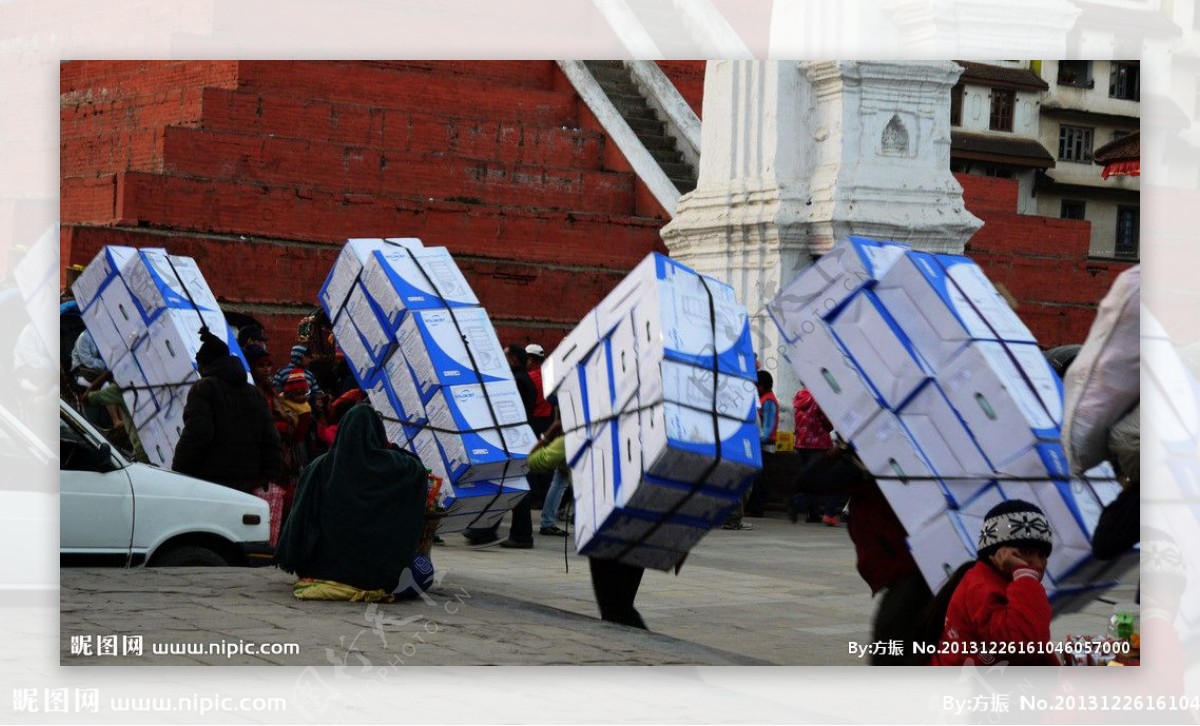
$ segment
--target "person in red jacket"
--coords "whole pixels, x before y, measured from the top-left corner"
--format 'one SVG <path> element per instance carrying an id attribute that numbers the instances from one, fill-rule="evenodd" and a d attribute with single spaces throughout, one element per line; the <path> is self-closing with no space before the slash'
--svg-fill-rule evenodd
<path id="1" fill-rule="evenodd" d="M 1051 607 L 1042 580 L 1052 547 L 1052 533 L 1045 514 L 1035 505 L 1019 500 L 1007 500 L 993 507 L 986 515 L 978 542 L 977 560 L 961 566 L 939 593 L 939 601 L 949 592 L 941 638 L 930 665 L 989 665 L 1005 661 L 1012 665 L 1061 665 L 1056 655 L 1044 647 L 1050 640 Z"/>

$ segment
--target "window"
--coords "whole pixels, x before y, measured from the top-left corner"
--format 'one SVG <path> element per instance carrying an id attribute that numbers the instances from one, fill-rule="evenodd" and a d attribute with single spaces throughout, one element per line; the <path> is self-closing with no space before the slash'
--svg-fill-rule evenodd
<path id="1" fill-rule="evenodd" d="M 951 117 L 950 122 L 952 126 L 962 126 L 963 84 L 957 83 L 951 90 Z"/>
<path id="2" fill-rule="evenodd" d="M 1057 84 L 1062 85 L 1089 88 L 1095 87 L 1092 77 L 1092 61 L 1059 61 L 1058 67 Z"/>
<path id="3" fill-rule="evenodd" d="M 1094 130 L 1091 128 L 1062 125 L 1060 131 L 1058 160 L 1085 163 L 1090 163 L 1092 159 L 1093 137 Z"/>
<path id="4" fill-rule="evenodd" d="M 1015 90 L 991 89 L 991 111 L 989 129 L 1000 131 L 1013 131 L 1013 115 L 1015 103 Z"/>
<path id="5" fill-rule="evenodd" d="M 1135 101 L 1140 101 L 1140 65 L 1136 62 L 1113 61 L 1111 67 L 1109 90 L 1109 97 Z"/>
<path id="6" fill-rule="evenodd" d="M 1064 219 L 1079 220 L 1085 219 L 1085 212 L 1086 206 L 1084 201 L 1062 199 L 1061 206 L 1060 218 Z"/>
<path id="7" fill-rule="evenodd" d="M 1118 206 L 1117 213 L 1115 256 L 1121 258 L 1133 259 L 1138 257 L 1139 231 L 1139 207 Z"/>

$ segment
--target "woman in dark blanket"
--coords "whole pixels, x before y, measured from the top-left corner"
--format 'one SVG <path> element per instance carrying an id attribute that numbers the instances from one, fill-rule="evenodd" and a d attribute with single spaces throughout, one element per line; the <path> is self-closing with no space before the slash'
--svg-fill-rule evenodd
<path id="1" fill-rule="evenodd" d="M 332 449 L 313 460 L 300 477 L 293 509 L 282 532 L 276 554 L 277 566 L 302 578 L 293 589 L 299 599 L 389 599 L 405 568 L 411 564 L 422 529 L 427 485 L 427 470 L 417 456 L 389 447 L 381 419 L 369 405 L 359 404 L 350 409 L 342 418 Z M 346 597 L 333 597 L 332 593 L 343 593 Z"/>

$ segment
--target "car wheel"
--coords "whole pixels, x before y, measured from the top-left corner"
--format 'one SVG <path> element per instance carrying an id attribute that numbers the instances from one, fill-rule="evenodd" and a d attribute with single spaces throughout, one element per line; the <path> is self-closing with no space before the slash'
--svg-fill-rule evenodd
<path id="1" fill-rule="evenodd" d="M 151 566 L 164 567 L 191 567 L 228 566 L 226 560 L 218 553 L 210 549 L 199 546 L 179 546 L 157 555 L 153 559 Z"/>

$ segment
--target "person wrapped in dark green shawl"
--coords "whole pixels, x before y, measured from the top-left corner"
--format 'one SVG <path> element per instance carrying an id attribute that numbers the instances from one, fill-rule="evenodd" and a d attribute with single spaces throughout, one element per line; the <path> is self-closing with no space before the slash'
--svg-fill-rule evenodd
<path id="1" fill-rule="evenodd" d="M 313 460 L 300 477 L 293 509 L 284 526 L 276 552 L 276 563 L 281 569 L 303 578 L 331 581 L 363 590 L 383 590 L 389 594 L 397 585 L 403 570 L 411 564 L 422 531 L 427 484 L 427 470 L 417 456 L 389 447 L 381 419 L 369 405 L 359 404 L 350 409 L 342 419 L 332 449 Z"/>

